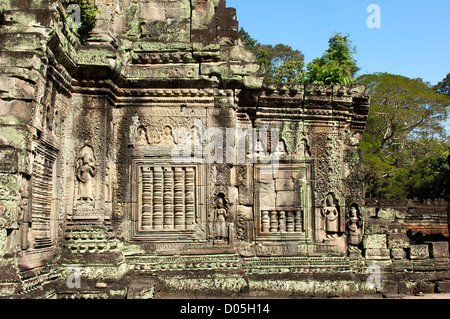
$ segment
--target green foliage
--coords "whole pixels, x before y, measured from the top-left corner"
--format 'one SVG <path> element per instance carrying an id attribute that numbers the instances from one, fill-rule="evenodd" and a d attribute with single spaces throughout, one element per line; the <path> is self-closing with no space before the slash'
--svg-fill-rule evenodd
<path id="1" fill-rule="evenodd" d="M 431 85 L 420 79 L 411 79 L 406 77 L 384 73 L 361 75 L 356 81 L 367 86 L 371 97 L 370 109 L 361 147 L 364 153 L 367 193 L 367 197 L 407 199 L 416 197 L 420 199 L 437 198 L 443 195 L 443 180 L 448 171 L 445 159 L 450 151 L 450 141 L 444 129 L 443 125 L 447 117 L 447 109 L 450 104 L 450 100 L 444 95 L 435 93 Z"/>
<path id="2" fill-rule="evenodd" d="M 368 165 L 366 169 L 368 176 L 366 183 L 368 197 L 376 198 L 397 199 L 412 199 L 417 198 L 421 200 L 442 198 L 446 198 L 450 195 L 449 190 L 448 178 L 450 171 L 446 160 L 450 150 L 450 143 L 443 142 L 435 145 L 436 149 L 414 161 L 410 161 L 410 165 L 392 166 L 388 166 L 380 160 L 378 163 L 380 166 L 376 167 Z M 372 154 L 368 153 L 364 160 L 371 160 Z M 373 157 L 375 161 L 369 164 L 377 164 L 377 157 Z"/>
<path id="3" fill-rule="evenodd" d="M 329 40 L 329 48 L 326 50 L 321 58 L 317 58 L 310 62 L 307 67 L 308 71 L 308 82 L 316 84 L 335 84 L 348 85 L 353 83 L 353 79 L 355 75 L 359 70 L 354 57 L 356 50 L 352 45 L 348 35 L 344 36 L 340 33 L 335 33 Z"/>
<path id="4" fill-rule="evenodd" d="M 258 57 L 258 61 L 264 64 L 266 71 L 265 82 L 288 83 L 303 83 L 326 84 L 332 85 L 337 84 L 348 85 L 353 83 L 352 79 L 359 69 L 353 56 L 356 52 L 355 48 L 351 46 L 351 42 L 348 36 L 344 36 L 340 33 L 336 33 L 329 40 L 329 47 L 324 53 L 322 57 L 314 59 L 305 69 L 304 56 L 299 50 L 295 50 L 291 47 L 283 44 L 271 45 L 263 45 L 249 35 L 242 27 L 239 34 L 244 44 Z"/>
<path id="5" fill-rule="evenodd" d="M 278 44 L 274 46 L 270 45 L 264 45 L 252 38 L 242 27 L 239 32 L 240 37 L 245 46 L 253 52 L 257 57 L 258 62 L 263 63 L 266 70 L 265 82 L 287 82 L 291 83 L 298 79 L 297 75 L 305 72 L 299 70 L 304 68 L 303 60 L 304 62 L 304 55 L 298 50 L 296 50 L 289 46 L 282 44 Z M 290 73 L 294 78 L 288 78 Z"/>
<path id="6" fill-rule="evenodd" d="M 251 50 L 253 50 L 258 43 L 258 41 L 254 39 L 242 28 L 239 31 L 239 36 L 240 38 L 247 47 Z"/>
<path id="7" fill-rule="evenodd" d="M 275 82 L 284 83 L 303 83 L 307 80 L 307 76 L 304 69 L 304 62 L 300 61 L 295 61 L 291 60 L 285 62 L 274 70 L 272 78 Z"/>
<path id="8" fill-rule="evenodd" d="M 342 33 L 335 33 L 329 40 L 329 47 L 324 54 L 321 59 L 324 65 L 330 63 L 334 63 L 340 67 L 344 73 L 348 78 L 352 79 L 360 69 L 357 65 L 357 63 L 354 56 L 357 52 L 355 47 L 351 45 L 351 42 L 349 38 L 349 35 L 343 36 Z"/>
<path id="9" fill-rule="evenodd" d="M 81 19 L 79 27 L 77 29 L 77 33 L 81 43 L 85 43 L 89 37 L 90 32 L 91 32 L 95 25 L 96 19 L 97 14 L 100 12 L 97 5 L 94 4 L 90 4 L 90 0 L 70 0 L 68 4 L 74 4 L 80 6 Z M 65 19 L 69 18 L 69 14 Z"/>
<path id="10" fill-rule="evenodd" d="M 450 99 L 450 73 L 448 73 L 445 79 L 444 79 L 435 86 L 433 88 L 435 92 L 439 94 L 443 94 L 449 97 Z"/>
<path id="11" fill-rule="evenodd" d="M 291 61 L 304 61 L 304 55 L 299 50 L 295 50 L 291 47 L 287 45 L 282 44 L 278 44 L 274 46 L 270 45 L 260 45 L 257 49 L 264 49 L 268 54 L 269 63 L 273 68 L 275 70 L 286 62 Z"/>
<path id="12" fill-rule="evenodd" d="M 257 45 L 259 53 L 267 54 L 267 59 L 263 61 L 266 68 L 266 82 L 270 82 L 293 83 L 302 78 L 304 63 L 303 64 L 304 56 L 299 50 L 295 50 L 289 46 L 281 44 L 274 45 L 276 46 L 268 45 Z"/>
<path id="13" fill-rule="evenodd" d="M 269 60 L 267 51 L 263 50 L 264 49 L 259 49 L 258 51 L 257 58 L 258 62 L 265 64 L 263 65 L 267 65 L 269 64 Z"/>
<path id="14" fill-rule="evenodd" d="M 335 85 L 333 84 L 349 85 L 354 82 L 347 76 L 344 68 L 340 66 L 333 62 L 329 62 L 325 64 L 321 63 L 320 59 L 316 59 L 308 64 L 308 69 L 307 82 L 315 84 L 322 84 Z"/>
<path id="15" fill-rule="evenodd" d="M 417 198 L 421 200 L 429 199 L 444 198 L 448 196 L 446 188 L 448 188 L 447 182 L 448 178 L 449 170 L 447 162 L 447 155 L 450 150 L 450 145 L 446 145 L 447 152 L 434 152 L 426 155 L 415 162 L 410 166 L 403 167 L 399 168 L 388 182 L 385 193 L 392 198 L 406 199 L 413 198 Z"/>

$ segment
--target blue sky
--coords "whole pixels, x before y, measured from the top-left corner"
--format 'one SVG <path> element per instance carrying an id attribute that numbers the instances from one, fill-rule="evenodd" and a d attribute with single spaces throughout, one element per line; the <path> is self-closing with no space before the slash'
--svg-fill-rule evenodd
<path id="1" fill-rule="evenodd" d="M 328 40 L 335 31 L 350 34 L 350 38 L 357 49 L 356 59 L 361 70 L 359 74 L 379 72 L 386 72 L 414 78 L 421 78 L 433 84 L 439 83 L 450 71 L 450 0 L 432 0 L 426 1 L 408 0 L 276 0 L 227 0 L 227 6 L 236 8 L 239 23 L 250 35 L 261 43 L 273 45 L 283 43 L 301 51 L 305 56 L 305 63 L 321 56 L 328 46 Z M 377 4 L 381 10 L 381 28 L 369 28 L 366 23 L 371 13 L 366 10 L 370 4 Z"/>

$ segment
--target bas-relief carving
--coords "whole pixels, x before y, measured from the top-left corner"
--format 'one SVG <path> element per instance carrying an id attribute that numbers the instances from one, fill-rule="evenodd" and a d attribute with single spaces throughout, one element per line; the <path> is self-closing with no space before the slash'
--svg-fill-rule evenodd
<path id="1" fill-rule="evenodd" d="M 137 129 L 137 134 L 136 139 L 134 144 L 137 146 L 149 145 L 149 141 L 147 135 L 147 131 L 145 127 L 141 126 Z"/>
<path id="2" fill-rule="evenodd" d="M 212 230 L 213 234 L 212 238 L 218 240 L 225 240 L 229 238 L 229 226 L 227 220 L 229 216 L 229 211 L 228 209 L 225 195 L 223 193 L 219 193 L 216 198 L 215 207 L 212 211 L 209 220 L 209 222 L 213 224 L 210 228 Z"/>
<path id="3" fill-rule="evenodd" d="M 338 201 L 332 193 L 327 194 L 322 206 L 321 211 L 322 217 L 324 218 L 326 237 L 330 239 L 337 238 L 341 231 L 340 228 L 340 218 L 341 218 L 340 214 Z"/>
<path id="4" fill-rule="evenodd" d="M 1 257 L 6 253 L 7 239 L 7 231 L 6 229 L 8 222 L 6 218 L 6 208 L 3 202 L 0 201 L 0 257 Z"/>
<path id="5" fill-rule="evenodd" d="M 175 143 L 172 127 L 167 125 L 157 128 L 147 125 L 140 124 L 140 121 L 135 121 L 136 126 L 134 144 L 136 146 L 145 146 L 158 145 L 173 146 Z M 295 232 L 301 230 L 301 219 L 303 212 L 294 210 L 290 211 L 287 209 L 282 209 L 268 213 L 268 232 Z M 212 229 L 209 234 L 213 234 L 212 239 L 225 239 L 222 223 L 225 213 L 229 213 L 224 207 L 214 207 L 214 217 L 211 217 L 211 222 L 208 227 Z M 309 159 L 311 156 L 311 148 L 309 138 L 303 135 L 297 144 L 294 155 L 298 158 L 303 159 Z M 213 168 L 210 180 L 221 189 L 226 192 L 227 177 L 223 181 L 223 171 L 213 166 Z M 332 205 L 328 206 L 329 211 L 327 221 L 327 238 L 333 238 L 341 231 L 332 218 Z M 281 140 L 276 149 L 277 154 L 285 151 L 284 141 Z M 244 184 L 244 173 L 238 170 L 238 184 Z M 266 220 L 265 211 L 262 211 L 262 219 Z M 243 238 L 242 229 L 240 231 L 240 237 Z M 262 222 L 261 227 L 265 227 L 266 223 Z M 336 219 L 339 220 L 339 212 Z M 243 228 L 242 223 L 238 227 Z M 264 232 L 265 228 L 260 230 Z M 153 128 L 152 132 L 148 131 Z M 218 223 L 215 218 L 219 219 Z"/>
<path id="6" fill-rule="evenodd" d="M 170 147 L 175 146 L 179 142 L 176 138 L 173 131 L 174 131 L 173 127 L 169 125 L 166 125 L 162 127 L 154 126 L 149 126 L 139 125 L 134 134 L 130 134 L 131 138 L 131 144 L 137 147 L 140 146 L 161 146 Z M 133 125 L 130 129 L 130 133 L 133 129 Z"/>
<path id="7" fill-rule="evenodd" d="M 346 224 L 347 236 L 348 249 L 350 253 L 355 252 L 360 252 L 360 249 L 357 247 L 362 243 L 363 229 L 363 224 L 362 215 L 359 210 L 358 204 L 351 204 L 349 210 Z"/>
<path id="8" fill-rule="evenodd" d="M 251 235 L 249 239 L 249 232 L 248 234 L 250 221 L 254 223 L 253 211 L 252 207 L 245 207 L 241 206 L 237 209 L 236 220 L 236 238 L 240 241 L 244 241 L 253 240 L 252 236 Z M 247 213 L 245 211 L 250 212 L 246 214 Z M 253 229 L 251 229 L 252 231 L 253 233 Z"/>
<path id="9" fill-rule="evenodd" d="M 31 219 L 29 207 L 28 202 L 29 190 L 28 192 L 29 185 L 28 180 L 24 177 L 22 177 L 21 182 L 19 193 L 19 197 L 20 199 L 18 209 L 18 214 L 20 237 L 20 245 L 22 250 L 28 249 L 29 245 L 29 240 L 28 238 Z"/>
<path id="10" fill-rule="evenodd" d="M 309 143 L 307 138 L 302 138 L 299 142 L 296 148 L 296 150 L 294 156 L 302 158 L 310 158 L 311 156 L 310 143 Z"/>
<path id="11" fill-rule="evenodd" d="M 173 133 L 172 131 L 173 131 L 171 127 L 167 125 L 163 128 L 163 131 L 161 135 L 161 141 L 160 143 L 165 146 L 174 146 L 175 144 Z"/>
<path id="12" fill-rule="evenodd" d="M 97 165 L 96 161 L 92 147 L 86 145 L 80 150 L 77 162 L 76 171 L 76 176 L 78 183 L 78 191 L 76 197 L 79 203 L 92 203 L 95 199 L 95 181 L 94 179 L 97 173 Z"/>

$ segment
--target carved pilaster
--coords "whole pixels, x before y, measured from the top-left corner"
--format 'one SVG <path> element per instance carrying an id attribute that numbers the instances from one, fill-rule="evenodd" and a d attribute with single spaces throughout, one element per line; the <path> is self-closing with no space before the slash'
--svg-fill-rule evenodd
<path id="1" fill-rule="evenodd" d="M 173 199 L 173 179 L 172 181 L 173 176 L 171 167 L 165 167 L 163 173 L 164 178 L 163 195 L 164 208 L 163 219 L 163 229 L 174 229 L 174 222 Z"/>

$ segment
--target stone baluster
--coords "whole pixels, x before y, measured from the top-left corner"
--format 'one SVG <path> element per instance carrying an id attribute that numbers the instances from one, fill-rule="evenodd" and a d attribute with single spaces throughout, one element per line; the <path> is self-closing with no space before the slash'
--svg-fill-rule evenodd
<path id="1" fill-rule="evenodd" d="M 184 173 L 182 167 L 176 167 L 174 174 L 174 216 L 175 220 L 174 221 L 175 229 L 185 229 L 185 216 L 184 193 Z"/>
<path id="2" fill-rule="evenodd" d="M 286 230 L 286 215 L 285 211 L 281 211 L 279 215 L 278 226 L 280 232 L 285 232 Z"/>
<path id="3" fill-rule="evenodd" d="M 159 230 L 163 229 L 163 169 L 160 167 L 154 167 L 154 174 L 153 179 L 154 183 L 153 190 L 153 227 L 155 230 Z"/>
<path id="4" fill-rule="evenodd" d="M 290 210 L 287 214 L 287 219 L 286 224 L 287 232 L 295 232 L 294 215 L 295 214 L 291 211 Z"/>
<path id="5" fill-rule="evenodd" d="M 302 232 L 302 221 L 301 210 L 296 210 L 295 213 L 295 232 Z"/>
<path id="6" fill-rule="evenodd" d="M 278 226 L 277 211 L 271 211 L 270 214 L 270 232 L 278 232 Z"/>
<path id="7" fill-rule="evenodd" d="M 152 220 L 152 203 L 153 173 L 151 167 L 145 167 L 142 171 L 142 217 L 141 224 L 142 230 L 146 231 L 147 230 L 151 230 L 153 225 Z"/>
<path id="8" fill-rule="evenodd" d="M 163 171 L 164 184 L 163 189 L 163 201 L 164 205 L 163 216 L 163 228 L 169 230 L 174 228 L 174 224 L 173 195 L 173 173 L 171 167 L 165 167 Z"/>
<path id="9" fill-rule="evenodd" d="M 269 212 L 267 211 L 263 211 L 262 214 L 262 221 L 261 219 L 262 224 L 261 231 L 264 233 L 266 233 L 270 231 L 270 221 Z"/>
<path id="10" fill-rule="evenodd" d="M 195 222 L 195 199 L 194 201 L 195 195 L 195 173 L 194 168 L 186 168 L 185 181 L 185 221 L 187 229 L 193 229 Z"/>

